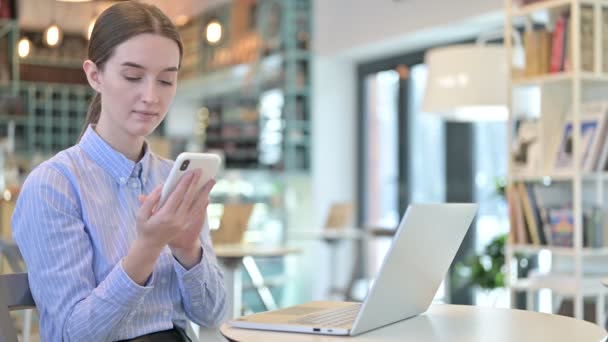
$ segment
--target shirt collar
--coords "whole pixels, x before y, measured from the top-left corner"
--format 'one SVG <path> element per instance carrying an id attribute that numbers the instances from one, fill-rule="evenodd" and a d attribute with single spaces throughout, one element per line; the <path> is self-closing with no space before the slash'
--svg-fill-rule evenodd
<path id="1" fill-rule="evenodd" d="M 150 151 L 147 143 L 144 143 L 144 155 L 140 161 L 136 163 L 129 159 L 121 153 L 116 150 L 100 137 L 90 124 L 78 144 L 96 163 L 116 180 L 120 184 L 125 185 L 130 177 L 140 178 L 144 185 L 147 181 L 150 165 Z"/>

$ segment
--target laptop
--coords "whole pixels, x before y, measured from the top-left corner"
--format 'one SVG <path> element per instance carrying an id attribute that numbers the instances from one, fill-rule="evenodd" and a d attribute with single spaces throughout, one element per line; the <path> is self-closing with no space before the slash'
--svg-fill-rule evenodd
<path id="1" fill-rule="evenodd" d="M 478 204 L 418 204 L 409 206 L 399 225 L 377 276 L 363 303 L 349 302 L 318 301 L 276 310 L 240 317 L 226 322 L 231 326 L 240 328 L 318 334 L 341 335 L 355 335 L 422 314 L 428 309 L 477 211 Z"/>

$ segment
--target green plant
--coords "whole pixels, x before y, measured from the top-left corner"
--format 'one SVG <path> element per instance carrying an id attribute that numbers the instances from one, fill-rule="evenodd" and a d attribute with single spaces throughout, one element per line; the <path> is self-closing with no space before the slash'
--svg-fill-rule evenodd
<path id="1" fill-rule="evenodd" d="M 507 235 L 503 234 L 496 237 L 487 245 L 481 253 L 472 255 L 456 265 L 456 283 L 459 287 L 470 286 L 477 286 L 483 289 L 489 290 L 505 286 L 505 276 L 504 272 L 505 258 L 504 251 Z"/>

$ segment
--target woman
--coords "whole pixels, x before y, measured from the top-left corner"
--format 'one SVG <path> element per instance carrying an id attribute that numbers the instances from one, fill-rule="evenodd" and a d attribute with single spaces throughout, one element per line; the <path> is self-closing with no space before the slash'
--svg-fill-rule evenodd
<path id="1" fill-rule="evenodd" d="M 210 181 L 198 193 L 192 185 L 202 176 L 198 171 L 184 177 L 163 207 L 156 211 L 162 183 L 168 175 L 173 162 L 158 157 L 149 150 L 145 139 L 162 121 L 174 96 L 183 49 L 179 35 L 171 21 L 156 7 L 136 2 L 119 2 L 99 15 L 91 36 L 88 60 L 82 64 L 89 83 L 97 92 L 90 107 L 84 132 L 78 144 L 61 152 L 32 171 L 22 188 L 12 220 L 13 235 L 26 261 L 31 290 L 40 314 L 42 341 L 109 341 L 133 339 L 139 341 L 187 341 L 184 330 L 189 319 L 202 326 L 216 326 L 224 316 L 226 294 L 205 223 L 209 193 L 215 182 Z"/>

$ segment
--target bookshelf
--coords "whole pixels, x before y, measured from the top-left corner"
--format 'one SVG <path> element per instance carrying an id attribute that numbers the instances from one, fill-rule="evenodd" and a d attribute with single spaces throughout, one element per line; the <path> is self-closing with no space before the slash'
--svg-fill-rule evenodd
<path id="1" fill-rule="evenodd" d="M 606 226 L 606 182 L 608 175 L 603 150 L 608 144 L 605 130 L 599 126 L 607 118 L 608 84 L 608 58 L 604 52 L 608 44 L 608 0 L 549 0 L 529 1 L 505 0 L 505 46 L 510 66 L 516 48 L 513 44 L 514 24 L 523 22 L 526 70 L 510 70 L 508 138 L 509 153 L 508 194 L 511 222 L 511 232 L 506 251 L 507 280 L 512 293 L 523 291 L 528 293 L 528 308 L 532 304 L 531 293 L 541 289 L 550 289 L 554 295 L 571 297 L 574 301 L 574 318 L 583 319 L 584 298 L 593 297 L 596 301 L 597 323 L 603 325 L 605 297 L 608 293 L 598 280 L 605 274 L 588 274 L 586 265 L 591 259 L 608 258 L 608 244 Z M 516 266 L 519 255 L 538 255 L 544 251 L 550 252 L 553 259 L 570 258 L 572 266 L 568 273 L 553 274 L 549 272 L 535 277 L 519 277 Z"/>
<path id="2" fill-rule="evenodd" d="M 90 100 L 94 94 L 86 82 L 82 68 L 82 62 L 86 54 L 86 40 L 79 35 L 66 35 L 63 44 L 55 49 L 44 48 L 41 42 L 42 34 L 38 32 L 21 31 L 16 20 L 0 19 L 0 43 L 7 48 L 2 50 L 3 55 L 0 59 L 0 70 L 9 70 L 8 77 L 0 78 L 0 137 L 6 138 L 11 130 L 15 139 L 13 152 L 22 157 L 30 157 L 35 154 L 49 155 L 73 145 L 79 136 Z M 20 36 L 29 37 L 33 45 L 30 55 L 24 58 L 18 56 L 15 47 Z"/>
<path id="3" fill-rule="evenodd" d="M 263 0 L 255 2 L 237 1 L 221 6 L 203 15 L 181 29 L 183 38 L 199 48 L 190 48 L 185 57 L 184 70 L 178 93 L 200 104 L 205 114 L 198 125 L 206 130 L 202 138 L 202 148 L 225 151 L 227 169 L 260 169 L 307 173 L 310 167 L 310 138 L 311 134 L 310 113 L 310 71 L 312 54 L 309 50 L 312 20 L 311 0 Z M 201 38 L 206 24 L 211 20 L 219 20 L 225 28 L 225 39 L 215 44 L 210 44 Z"/>

